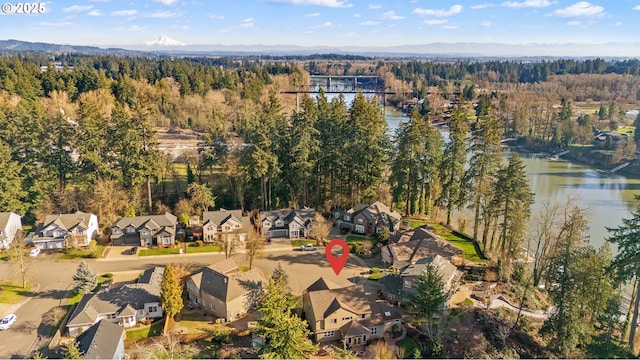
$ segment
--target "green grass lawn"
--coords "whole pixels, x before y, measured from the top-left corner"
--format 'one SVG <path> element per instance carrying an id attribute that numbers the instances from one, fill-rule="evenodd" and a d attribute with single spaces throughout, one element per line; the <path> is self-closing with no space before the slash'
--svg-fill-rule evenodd
<path id="1" fill-rule="evenodd" d="M 409 219 L 410 224 L 411 228 L 413 228 L 414 229 L 424 225 L 428 223 L 427 222 L 423 220 L 417 219 Z"/>
<path id="2" fill-rule="evenodd" d="M 449 242 L 454 246 L 463 251 L 462 257 L 467 260 L 479 263 L 485 262 L 485 260 L 480 257 L 476 250 L 475 244 L 473 242 L 463 238 L 453 233 L 443 225 L 436 223 L 429 223 L 430 226 L 434 228 L 435 232 L 441 237 Z"/>
<path id="3" fill-rule="evenodd" d="M 60 258 L 66 260 L 71 260 L 79 258 L 99 258 L 102 254 L 104 250 L 105 246 L 101 245 L 96 245 L 94 239 L 92 242 L 93 244 L 86 248 L 74 248 L 64 249 L 62 254 Z"/>
<path id="4" fill-rule="evenodd" d="M 191 314 L 180 314 L 180 321 L 175 322 L 175 326 L 180 327 L 187 328 L 190 334 L 210 333 L 215 332 L 227 331 L 227 329 L 231 333 L 232 329 L 222 324 L 217 324 L 213 323 L 208 319 L 204 317 L 199 313 L 195 313 Z"/>
<path id="5" fill-rule="evenodd" d="M 396 342 L 396 345 L 401 347 L 404 348 L 405 352 L 405 356 L 408 357 L 412 356 L 415 350 L 419 349 L 417 344 L 416 344 L 414 340 L 408 337 L 406 337 Z"/>
<path id="6" fill-rule="evenodd" d="M 368 240 L 368 238 L 366 237 L 361 236 L 349 235 L 348 237 L 347 235 L 346 242 L 349 244 L 354 244 L 361 245 L 364 240 Z"/>
<path id="7" fill-rule="evenodd" d="M 316 240 L 310 239 L 300 239 L 296 240 L 291 240 L 291 244 L 293 249 L 298 248 L 301 246 L 308 244 L 316 245 Z"/>
<path id="8" fill-rule="evenodd" d="M 164 320 L 159 320 L 149 326 L 145 326 L 141 328 L 134 329 L 126 331 L 126 339 L 140 339 L 152 337 L 157 336 L 161 334 L 163 329 Z"/>
<path id="9" fill-rule="evenodd" d="M 179 247 L 175 247 L 171 248 L 144 248 L 139 250 L 138 252 L 138 256 L 145 256 L 166 255 L 170 255 L 179 254 Z"/>
<path id="10" fill-rule="evenodd" d="M 190 245 L 186 247 L 186 252 L 189 253 L 195 253 L 214 252 L 222 252 L 222 246 L 218 245 L 212 245 L 196 246 L 192 246 Z"/>
<path id="11" fill-rule="evenodd" d="M 21 282 L 12 282 L 4 281 L 0 283 L 0 287 L 2 290 L 0 293 L 0 303 L 13 304 L 20 302 L 29 291 L 31 286 L 28 283 L 26 289 L 23 290 Z"/>

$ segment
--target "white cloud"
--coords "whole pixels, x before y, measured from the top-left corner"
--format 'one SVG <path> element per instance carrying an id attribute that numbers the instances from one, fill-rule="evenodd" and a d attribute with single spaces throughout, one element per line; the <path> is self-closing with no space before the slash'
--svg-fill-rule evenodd
<path id="1" fill-rule="evenodd" d="M 520 2 L 516 1 L 507 1 L 503 3 L 502 2 L 502 6 L 513 8 L 524 8 L 528 7 L 537 8 L 552 6 L 551 5 L 557 2 L 554 1 L 544 0 L 525 0 Z"/>
<path id="2" fill-rule="evenodd" d="M 305 18 L 316 17 L 320 16 L 320 13 L 318 12 L 314 12 L 316 13 L 308 13 L 303 16 Z"/>
<path id="3" fill-rule="evenodd" d="M 216 14 L 208 14 L 208 18 L 212 20 L 220 20 L 224 19 L 224 16 Z"/>
<path id="4" fill-rule="evenodd" d="M 46 22 L 41 22 L 38 24 L 39 26 L 50 27 L 66 26 L 70 26 L 71 24 L 71 22 L 64 21 L 56 22 L 52 22 L 44 21 Z"/>
<path id="5" fill-rule="evenodd" d="M 631 9 L 633 10 L 640 11 L 640 5 L 636 5 L 636 6 Z"/>
<path id="6" fill-rule="evenodd" d="M 397 15 L 395 12 L 396 11 L 387 11 L 378 17 L 379 19 L 386 20 L 399 20 L 404 19 L 404 16 Z"/>
<path id="7" fill-rule="evenodd" d="M 243 29 L 255 27 L 254 26 L 254 18 L 247 18 L 243 20 L 243 22 L 238 26 L 241 28 L 245 28 Z"/>
<path id="8" fill-rule="evenodd" d="M 492 4 L 478 4 L 480 5 L 475 5 L 469 7 L 474 10 L 483 9 L 493 6 Z"/>
<path id="9" fill-rule="evenodd" d="M 602 16 L 605 14 L 604 9 L 602 6 L 592 4 L 586 1 L 581 1 L 564 8 L 553 11 L 552 15 L 562 17 L 593 17 Z"/>
<path id="10" fill-rule="evenodd" d="M 99 10 L 94 10 L 90 11 L 87 15 L 92 16 L 101 16 L 104 14 Z"/>
<path id="11" fill-rule="evenodd" d="M 417 8 L 413 10 L 413 13 L 422 16 L 448 17 L 460 13 L 464 6 L 457 4 L 452 6 L 448 10 L 436 9 L 427 9 Z"/>
<path id="12" fill-rule="evenodd" d="M 612 26 L 616 26 L 616 27 L 624 25 L 623 24 L 623 23 L 619 21 L 616 22 L 612 24 Z"/>
<path id="13" fill-rule="evenodd" d="M 171 11 L 157 11 L 155 12 L 146 14 L 145 17 L 152 18 L 172 18 L 177 17 L 180 15 L 178 13 Z"/>
<path id="14" fill-rule="evenodd" d="M 423 22 L 427 25 L 439 25 L 444 24 L 448 22 L 448 20 L 444 19 L 440 19 L 438 20 L 426 20 Z"/>
<path id="15" fill-rule="evenodd" d="M 93 5 L 74 5 L 67 7 L 62 10 L 64 12 L 85 12 L 91 10 L 93 7 Z"/>
<path id="16" fill-rule="evenodd" d="M 569 26 L 578 26 L 582 25 L 582 22 L 578 21 L 569 21 L 565 24 Z"/>
<path id="17" fill-rule="evenodd" d="M 133 16 L 137 14 L 137 10 L 133 9 L 128 9 L 130 10 L 120 10 L 111 12 L 110 15 L 115 16 Z"/>
<path id="18" fill-rule="evenodd" d="M 453 25 L 444 25 L 446 26 L 442 26 L 442 29 L 454 30 L 459 28 L 459 26 Z"/>
<path id="19" fill-rule="evenodd" d="M 308 6 L 320 6 L 336 8 L 349 8 L 354 6 L 347 1 L 349 0 L 266 0 L 272 3 L 287 4 L 293 5 Z"/>
<path id="20" fill-rule="evenodd" d="M 161 4 L 170 6 L 178 2 L 180 0 L 152 0 L 155 2 L 161 3 Z"/>
<path id="21" fill-rule="evenodd" d="M 373 26 L 378 25 L 381 23 L 378 21 L 369 20 L 361 23 L 360 24 L 360 25 L 365 26 Z"/>
<path id="22" fill-rule="evenodd" d="M 360 18 L 361 16 L 361 14 L 357 13 L 356 13 L 352 16 L 355 18 Z"/>
<path id="23" fill-rule="evenodd" d="M 492 22 L 488 21 L 481 21 L 480 24 L 481 26 L 486 27 L 490 27 L 494 25 Z"/>
<path id="24" fill-rule="evenodd" d="M 382 6 L 378 4 L 368 4 L 368 9 L 370 9 L 374 10 L 382 8 Z"/>
<path id="25" fill-rule="evenodd" d="M 323 23 L 323 24 L 311 27 L 311 29 L 319 29 L 334 28 L 337 26 L 333 24 L 334 23 L 328 21 L 328 22 Z"/>

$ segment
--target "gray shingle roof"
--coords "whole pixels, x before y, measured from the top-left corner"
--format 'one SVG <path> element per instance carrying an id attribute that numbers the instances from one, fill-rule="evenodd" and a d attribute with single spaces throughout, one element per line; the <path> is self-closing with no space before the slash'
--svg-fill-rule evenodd
<path id="1" fill-rule="evenodd" d="M 44 222 L 39 224 L 36 230 L 36 234 L 42 237 L 42 231 L 51 224 L 54 223 L 59 227 L 64 230 L 68 231 L 76 227 L 80 227 L 84 229 L 88 229 L 88 223 L 90 218 L 92 214 L 78 211 L 75 213 L 71 214 L 49 215 L 45 218 Z"/>
<path id="2" fill-rule="evenodd" d="M 236 271 L 237 265 L 230 258 L 219 263 L 206 267 L 200 272 L 192 275 L 192 279 L 202 292 L 212 295 L 216 298 L 227 302 L 239 297 L 250 291 L 261 289 L 266 280 L 261 271 L 255 268 L 246 272 Z"/>
<path id="3" fill-rule="evenodd" d="M 84 355 L 84 359 L 113 359 L 119 343 L 124 335 L 124 328 L 107 320 L 101 320 L 90 327 L 84 332 L 77 336 L 76 340 L 79 344 L 78 348 Z"/>
<path id="4" fill-rule="evenodd" d="M 330 289 L 314 291 L 309 292 L 309 300 L 316 320 L 322 320 L 340 308 L 348 310 L 357 314 L 362 314 L 371 313 L 372 310 L 370 301 L 364 292 L 364 288 L 360 285 L 354 285 L 337 289 Z"/>
<path id="5" fill-rule="evenodd" d="M 399 268 L 414 263 L 420 259 L 430 257 L 441 256 L 446 258 L 450 258 L 463 252 L 443 239 L 431 232 L 423 228 L 418 228 L 393 235 L 389 239 L 389 244 L 387 248 L 393 257 L 393 263 L 394 267 Z"/>
<path id="6" fill-rule="evenodd" d="M 125 217 L 117 221 L 113 226 L 123 229 L 132 224 L 136 229 L 142 227 L 140 226 L 146 225 L 152 230 L 156 230 L 162 227 L 175 227 L 177 221 L 177 217 L 167 212 L 165 214 L 161 215 L 138 216 L 132 217 Z"/>
<path id="7" fill-rule="evenodd" d="M 203 214 L 203 225 L 205 225 L 209 222 L 213 222 L 215 225 L 220 226 L 224 224 L 231 219 L 234 219 L 242 224 L 242 228 L 245 228 L 249 226 L 249 218 L 242 216 L 242 210 L 230 210 L 222 209 L 218 211 L 205 211 Z"/>
<path id="8" fill-rule="evenodd" d="M 160 285 L 164 269 L 163 267 L 155 267 L 144 272 L 137 283 L 124 285 L 114 290 L 100 293 L 84 295 L 72 314 L 69 319 L 68 326 L 76 326 L 89 324 L 93 324 L 96 320 L 99 314 L 112 313 L 117 313 L 124 310 L 128 304 L 135 309 L 143 309 L 145 303 L 160 302 L 160 293 L 161 289 Z"/>
<path id="9" fill-rule="evenodd" d="M 307 224 L 315 220 L 315 210 L 310 208 L 304 208 L 302 209 L 293 209 L 295 210 L 288 209 L 269 211 L 265 211 L 261 213 L 261 221 L 268 219 L 273 222 L 279 218 L 283 220 L 287 224 L 295 218 L 296 216 L 300 218 L 303 224 Z"/>

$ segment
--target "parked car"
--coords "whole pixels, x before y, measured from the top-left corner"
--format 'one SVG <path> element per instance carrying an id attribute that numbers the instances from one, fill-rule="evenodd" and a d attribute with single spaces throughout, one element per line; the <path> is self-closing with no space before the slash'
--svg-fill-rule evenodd
<path id="1" fill-rule="evenodd" d="M 307 244 L 300 246 L 299 250 L 300 249 L 302 251 L 316 251 L 317 249 L 317 247 L 311 244 Z"/>
<path id="2" fill-rule="evenodd" d="M 39 248 L 35 248 L 31 250 L 29 254 L 31 257 L 35 257 L 38 256 L 41 251 L 41 249 Z"/>
<path id="3" fill-rule="evenodd" d="M 0 330 L 5 330 L 9 329 L 11 325 L 15 322 L 17 318 L 15 314 L 10 314 L 6 316 L 0 321 Z"/>
<path id="4" fill-rule="evenodd" d="M 131 248 L 130 253 L 133 255 L 137 254 L 138 247 L 136 246 L 135 246 Z"/>

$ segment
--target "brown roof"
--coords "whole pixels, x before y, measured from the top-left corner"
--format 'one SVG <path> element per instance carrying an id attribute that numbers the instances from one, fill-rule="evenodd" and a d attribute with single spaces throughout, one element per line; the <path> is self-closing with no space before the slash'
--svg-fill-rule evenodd
<path id="1" fill-rule="evenodd" d="M 448 259 L 456 255 L 464 253 L 463 251 L 452 245 L 450 243 L 429 231 L 422 228 L 418 228 L 391 236 L 387 247 L 393 258 L 393 264 L 395 267 L 413 264 L 423 258 L 439 256 Z"/>
<path id="2" fill-rule="evenodd" d="M 38 226 L 38 230 L 36 232 L 40 233 L 48 226 L 53 223 L 62 229 L 67 231 L 74 228 L 78 226 L 84 229 L 88 229 L 88 223 L 90 218 L 92 214 L 78 211 L 75 213 L 71 214 L 49 215 L 46 217 L 44 222 Z"/>
<path id="3" fill-rule="evenodd" d="M 320 320 L 325 318 L 341 308 L 356 314 L 370 314 L 372 311 L 370 301 L 366 295 L 362 285 L 353 285 L 344 288 L 334 289 L 328 289 L 309 292 L 309 300 L 316 320 Z"/>
<path id="4" fill-rule="evenodd" d="M 335 289 L 341 287 L 336 284 L 328 280 L 323 277 L 321 277 L 309 286 L 306 288 L 305 292 L 317 291 L 320 290 Z"/>
<path id="5" fill-rule="evenodd" d="M 237 272 L 229 272 L 238 268 L 233 260 L 228 259 L 219 263 L 206 267 L 201 271 L 191 276 L 191 278 L 201 291 L 216 298 L 227 302 L 241 296 L 247 292 L 260 289 L 266 281 L 265 277 L 259 269 L 252 269 L 246 272 L 239 271 Z"/>
<path id="6" fill-rule="evenodd" d="M 250 225 L 248 217 L 242 217 L 242 210 L 227 210 L 222 208 L 218 211 L 205 211 L 203 214 L 203 225 L 205 225 L 209 222 L 213 222 L 216 226 L 220 226 L 228 221 L 233 218 L 237 221 L 241 223 L 243 228 L 247 227 Z"/>

